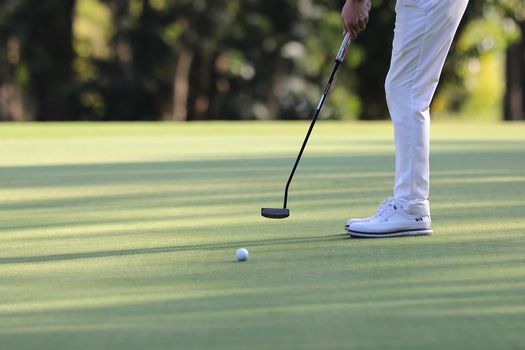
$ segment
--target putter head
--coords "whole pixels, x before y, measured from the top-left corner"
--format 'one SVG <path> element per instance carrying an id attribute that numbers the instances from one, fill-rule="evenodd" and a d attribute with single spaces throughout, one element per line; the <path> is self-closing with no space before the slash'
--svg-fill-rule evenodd
<path id="1" fill-rule="evenodd" d="M 264 217 L 274 219 L 283 219 L 288 217 L 289 215 L 289 209 L 283 208 L 262 208 L 261 211 L 261 215 Z"/>

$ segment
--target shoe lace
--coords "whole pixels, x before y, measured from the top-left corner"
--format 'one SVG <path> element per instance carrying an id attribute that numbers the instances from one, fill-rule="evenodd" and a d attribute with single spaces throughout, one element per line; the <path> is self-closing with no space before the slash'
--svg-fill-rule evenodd
<path id="1" fill-rule="evenodd" d="M 382 207 L 380 213 L 375 217 L 381 220 L 385 220 L 390 217 L 393 213 L 393 212 L 403 208 L 402 207 L 399 203 L 398 204 L 394 198 L 391 198 L 391 200 L 385 203 L 386 204 Z"/>
<path id="2" fill-rule="evenodd" d="M 394 198 L 392 197 L 387 197 L 378 207 L 376 211 L 376 217 L 382 216 L 382 215 L 392 204 L 393 201 L 394 203 Z"/>

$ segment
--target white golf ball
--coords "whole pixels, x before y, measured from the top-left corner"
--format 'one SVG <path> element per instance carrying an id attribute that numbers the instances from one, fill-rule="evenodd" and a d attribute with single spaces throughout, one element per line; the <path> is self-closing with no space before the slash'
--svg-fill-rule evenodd
<path id="1" fill-rule="evenodd" d="M 249 254 L 248 250 L 244 248 L 241 248 L 237 250 L 235 255 L 238 261 L 246 261 L 248 258 Z"/>

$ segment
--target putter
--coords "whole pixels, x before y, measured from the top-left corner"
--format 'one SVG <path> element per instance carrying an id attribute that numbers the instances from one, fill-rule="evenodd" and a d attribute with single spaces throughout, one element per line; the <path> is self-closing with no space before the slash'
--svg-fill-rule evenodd
<path id="1" fill-rule="evenodd" d="M 297 157 L 285 187 L 283 208 L 261 208 L 261 215 L 264 217 L 274 219 L 280 219 L 287 218 L 290 213 L 288 207 L 287 209 L 288 194 L 289 187 L 307 143 L 325 100 L 327 96 L 337 70 L 343 61 L 351 41 L 349 33 L 345 33 L 343 40 L 335 60 L 335 63 L 328 81 L 326 85 L 315 112 L 299 153 Z"/>

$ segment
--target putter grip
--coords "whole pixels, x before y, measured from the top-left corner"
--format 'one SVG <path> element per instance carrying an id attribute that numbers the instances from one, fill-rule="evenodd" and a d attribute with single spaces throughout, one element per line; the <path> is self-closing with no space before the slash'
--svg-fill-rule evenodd
<path id="1" fill-rule="evenodd" d="M 350 34 L 347 32 L 345 34 L 342 42 L 340 48 L 336 57 L 336 61 L 340 62 L 341 64 L 344 59 L 348 49 L 351 42 Z"/>

